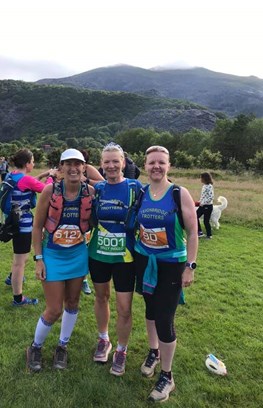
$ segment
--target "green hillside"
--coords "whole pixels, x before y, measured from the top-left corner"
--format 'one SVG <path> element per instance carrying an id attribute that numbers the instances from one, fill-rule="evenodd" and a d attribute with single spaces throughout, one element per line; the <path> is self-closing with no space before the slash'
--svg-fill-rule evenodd
<path id="1" fill-rule="evenodd" d="M 202 114 L 196 122 L 197 111 L 209 113 L 206 109 L 190 102 L 171 99 L 157 98 L 122 92 L 93 91 L 62 86 L 40 85 L 19 81 L 5 80 L 0 82 L 0 141 L 8 141 L 18 139 L 24 136 L 31 137 L 38 135 L 61 133 L 65 135 L 73 135 L 88 134 L 91 127 L 96 125 L 103 126 L 116 122 L 120 128 L 125 128 L 135 121 L 137 127 L 141 125 L 136 118 L 145 115 L 149 118 L 147 123 L 142 127 L 151 127 L 151 112 L 155 115 L 159 111 L 160 120 L 155 124 L 158 129 L 158 123 L 166 124 L 166 110 L 181 123 L 181 127 L 177 128 L 176 121 L 170 121 L 174 131 L 187 131 L 192 127 L 210 130 L 214 127 L 216 116 L 211 111 L 204 121 Z M 179 121 L 181 115 L 185 115 L 187 111 L 188 121 Z M 191 113 L 193 109 L 195 120 L 191 126 Z"/>

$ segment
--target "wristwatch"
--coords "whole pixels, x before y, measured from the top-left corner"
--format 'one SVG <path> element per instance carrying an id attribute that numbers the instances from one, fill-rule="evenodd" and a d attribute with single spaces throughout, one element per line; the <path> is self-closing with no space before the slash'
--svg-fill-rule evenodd
<path id="1" fill-rule="evenodd" d="M 197 265 L 195 262 L 186 262 L 186 267 L 188 267 L 193 270 L 196 269 Z"/>
<path id="2" fill-rule="evenodd" d="M 33 258 L 34 261 L 42 260 L 43 259 L 43 255 L 42 254 L 40 255 L 34 255 Z"/>

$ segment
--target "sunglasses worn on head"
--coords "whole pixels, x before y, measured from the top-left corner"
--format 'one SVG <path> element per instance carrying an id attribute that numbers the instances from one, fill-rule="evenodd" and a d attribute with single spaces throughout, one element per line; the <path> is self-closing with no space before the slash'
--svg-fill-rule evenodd
<path id="1" fill-rule="evenodd" d="M 103 152 L 106 151 L 119 150 L 122 154 L 124 153 L 122 147 L 120 145 L 113 142 L 108 143 L 103 149 Z"/>
<path id="2" fill-rule="evenodd" d="M 152 152 L 161 152 L 165 153 L 169 155 L 169 152 L 166 148 L 162 146 L 159 146 L 155 145 L 157 146 L 152 146 L 147 149 L 145 154 L 147 155 Z"/>

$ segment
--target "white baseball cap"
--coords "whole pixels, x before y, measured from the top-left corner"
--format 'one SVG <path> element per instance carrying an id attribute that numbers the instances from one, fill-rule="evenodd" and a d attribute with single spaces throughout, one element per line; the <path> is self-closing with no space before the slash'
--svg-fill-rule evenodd
<path id="1" fill-rule="evenodd" d="M 84 156 L 83 155 L 79 150 L 75 149 L 67 149 L 62 153 L 60 158 L 60 162 L 63 161 L 73 159 L 81 160 L 79 161 L 85 162 Z"/>

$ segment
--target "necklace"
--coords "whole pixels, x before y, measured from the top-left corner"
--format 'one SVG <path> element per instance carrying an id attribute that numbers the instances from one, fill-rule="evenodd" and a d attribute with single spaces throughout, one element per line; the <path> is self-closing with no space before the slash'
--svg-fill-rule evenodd
<path id="1" fill-rule="evenodd" d="M 158 195 L 164 191 L 167 186 L 164 186 L 163 188 L 155 192 L 153 191 L 151 187 L 150 188 L 151 194 L 152 192 L 153 197 L 157 197 L 157 195 Z"/>

